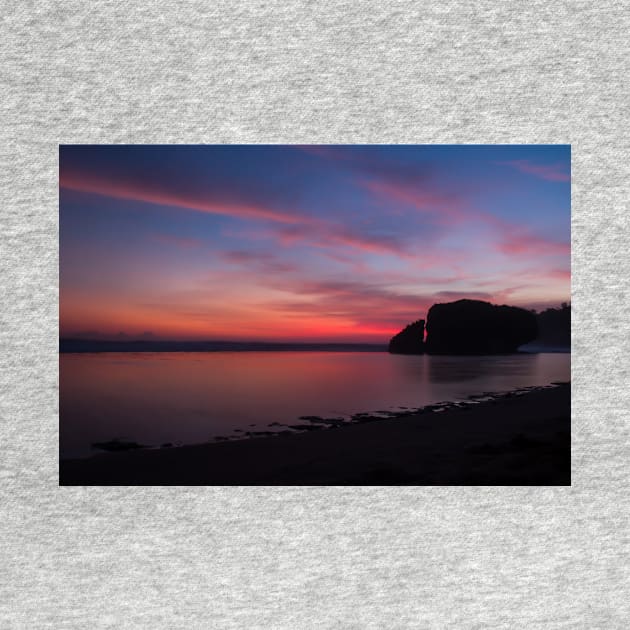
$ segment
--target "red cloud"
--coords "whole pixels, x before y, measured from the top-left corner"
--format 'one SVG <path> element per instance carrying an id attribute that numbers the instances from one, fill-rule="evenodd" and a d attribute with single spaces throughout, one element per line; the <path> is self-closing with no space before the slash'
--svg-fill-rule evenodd
<path id="1" fill-rule="evenodd" d="M 392 334 L 411 321 L 425 316 L 431 305 L 440 302 L 448 302 L 460 299 L 478 299 L 498 303 L 512 302 L 511 296 L 524 287 L 509 287 L 491 292 L 451 291 L 443 291 L 421 294 L 412 294 L 399 292 L 374 283 L 343 281 L 320 281 L 312 280 L 293 285 L 285 283 L 282 287 L 285 291 L 295 294 L 296 299 L 277 301 L 266 305 L 269 309 L 283 312 L 283 316 L 293 320 L 316 318 L 320 321 L 329 321 L 338 325 L 350 323 L 365 332 L 371 327 L 378 326 L 383 334 L 387 333 Z"/>

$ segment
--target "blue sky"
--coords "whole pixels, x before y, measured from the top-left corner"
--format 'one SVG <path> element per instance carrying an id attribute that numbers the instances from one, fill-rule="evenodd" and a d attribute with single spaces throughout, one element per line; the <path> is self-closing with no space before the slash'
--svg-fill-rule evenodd
<path id="1" fill-rule="evenodd" d="M 299 146 L 231 145 L 189 146 L 78 146 L 60 146 L 61 335 L 140 336 L 180 339 L 229 339 L 385 341 L 403 325 L 424 315 L 433 302 L 469 297 L 539 309 L 570 300 L 570 146 L 499 146 L 446 145 L 442 146 L 325 145 Z"/>

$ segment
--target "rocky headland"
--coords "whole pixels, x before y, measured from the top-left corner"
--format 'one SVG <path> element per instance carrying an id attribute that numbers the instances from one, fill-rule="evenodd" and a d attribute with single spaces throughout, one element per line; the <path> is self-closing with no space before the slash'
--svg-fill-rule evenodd
<path id="1" fill-rule="evenodd" d="M 535 313 L 522 308 L 504 305 L 500 306 L 477 300 L 462 299 L 455 302 L 436 304 L 429 309 L 426 321 L 426 339 L 425 335 L 425 320 L 419 320 L 409 325 L 390 340 L 388 352 L 398 354 L 450 354 L 454 355 L 499 354 L 516 352 L 519 347 L 536 339 L 538 335 L 538 323 Z"/>

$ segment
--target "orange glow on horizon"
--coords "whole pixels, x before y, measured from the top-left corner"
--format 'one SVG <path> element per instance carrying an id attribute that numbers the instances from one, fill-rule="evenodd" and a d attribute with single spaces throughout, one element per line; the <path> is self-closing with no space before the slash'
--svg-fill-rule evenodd
<path id="1" fill-rule="evenodd" d="M 563 145 L 432 145 L 283 146 L 279 145 L 61 145 L 60 150 L 60 333 L 63 337 L 186 340 L 276 341 L 384 343 L 413 320 L 425 319 L 432 304 L 469 298 L 539 310 L 570 301 L 570 147 Z"/>

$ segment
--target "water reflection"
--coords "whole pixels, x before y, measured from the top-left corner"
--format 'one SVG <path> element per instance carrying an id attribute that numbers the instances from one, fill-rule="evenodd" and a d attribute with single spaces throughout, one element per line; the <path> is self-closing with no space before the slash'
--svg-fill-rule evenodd
<path id="1" fill-rule="evenodd" d="M 63 457 L 90 454 L 90 444 L 120 438 L 147 444 L 203 442 L 220 435 L 236 435 L 235 429 L 264 428 L 271 422 L 292 423 L 301 415 L 336 416 L 403 406 L 418 407 L 440 401 L 457 399 L 484 391 L 500 391 L 570 378 L 570 354 L 515 355 L 487 357 L 404 356 L 381 353 L 283 352 L 217 352 L 213 353 L 63 354 L 60 359 L 60 448 Z"/>
<path id="2" fill-rule="evenodd" d="M 474 357 L 468 356 L 462 357 L 440 356 L 432 356 L 427 358 L 428 373 L 430 381 L 436 383 L 452 383 L 468 381 L 482 377 L 497 369 L 497 362 L 493 361 L 491 357 Z"/>

